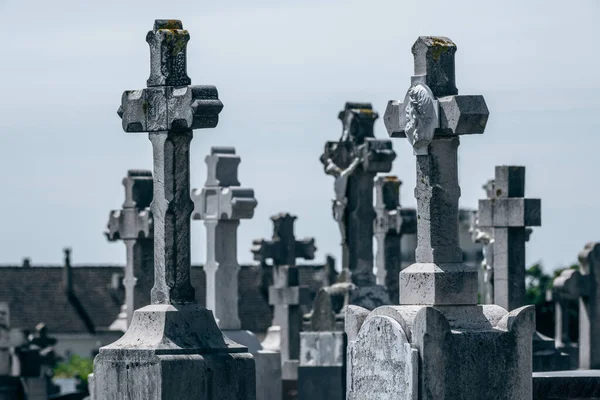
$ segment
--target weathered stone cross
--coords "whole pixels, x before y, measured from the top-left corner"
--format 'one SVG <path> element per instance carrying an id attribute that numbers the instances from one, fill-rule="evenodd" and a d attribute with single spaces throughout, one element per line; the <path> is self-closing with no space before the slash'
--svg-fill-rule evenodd
<path id="1" fill-rule="evenodd" d="M 373 125 L 378 116 L 369 103 L 347 103 L 338 116 L 343 125 L 343 132 L 339 141 L 326 141 L 324 153 L 319 157 L 325 168 L 325 172 L 335 178 L 335 198 L 333 202 L 333 215 L 339 226 L 342 239 L 342 270 L 350 270 L 352 282 L 359 286 L 369 286 L 375 284 L 375 277 L 373 273 L 373 223 L 375 216 L 373 205 L 373 179 L 377 173 L 390 171 L 396 155 L 393 150 L 391 140 L 374 139 Z"/>
<path id="2" fill-rule="evenodd" d="M 241 219 L 253 218 L 254 210 L 257 205 L 253 189 L 241 188 L 238 180 L 237 171 L 240 160 L 233 147 L 213 147 L 210 154 L 205 159 L 208 169 L 208 176 L 203 190 L 194 190 L 192 196 L 195 206 L 192 218 L 204 220 L 207 231 L 207 260 L 204 268 L 206 275 L 206 305 L 208 309 L 212 310 L 219 326 L 223 330 L 237 330 L 242 327 L 238 315 L 238 273 L 240 267 L 237 260 L 237 229 Z"/>
<path id="3" fill-rule="evenodd" d="M 123 281 L 125 288 L 125 308 L 127 316 L 125 330 L 130 323 L 135 310 L 144 306 L 150 304 L 150 290 L 153 284 L 153 231 L 152 218 L 149 208 L 152 199 L 153 185 L 151 172 L 143 170 L 129 170 L 122 182 L 125 188 L 125 200 L 121 210 L 114 210 L 110 212 L 109 219 L 105 233 L 108 240 L 113 241 L 122 240 L 126 247 L 126 257 L 125 276 Z"/>
<path id="4" fill-rule="evenodd" d="M 403 210 L 400 205 L 400 187 L 402 183 L 396 176 L 378 176 L 375 181 L 375 191 L 376 195 L 375 206 L 376 219 L 374 223 L 374 235 L 377 241 L 376 266 L 376 273 L 377 283 L 386 287 L 392 304 L 398 304 L 399 296 L 398 279 L 402 264 L 402 252 L 401 239 L 404 234 L 416 234 L 416 225 L 411 210 Z"/>
<path id="5" fill-rule="evenodd" d="M 478 223 L 481 228 L 493 230 L 493 283 L 494 303 L 508 310 L 512 310 L 522 306 L 526 303 L 525 295 L 526 291 L 525 282 L 525 246 L 531 231 L 527 227 L 541 225 L 541 199 L 524 199 L 525 187 L 525 167 L 517 166 L 497 166 L 492 190 L 485 190 L 493 197 L 479 201 Z"/>
<path id="6" fill-rule="evenodd" d="M 136 311 L 127 332 L 116 342 L 101 348 L 94 361 L 93 396 L 95 400 L 119 399 L 123 400 L 168 398 L 175 399 L 201 398 L 209 400 L 226 399 L 256 399 L 254 360 L 246 348 L 230 340 L 218 329 L 212 312 L 195 304 L 195 293 L 190 281 L 190 217 L 194 206 L 190 196 L 190 144 L 194 129 L 216 127 L 223 105 L 214 86 L 192 86 L 186 71 L 186 50 L 189 34 L 178 20 L 155 20 L 154 29 L 145 36 L 150 48 L 151 70 L 146 89 L 124 92 L 119 112 L 125 132 L 148 132 L 153 149 L 153 199 L 151 205 L 154 230 L 154 285 L 151 291 L 151 304 Z"/>
<path id="7" fill-rule="evenodd" d="M 457 46 L 446 37 L 420 37 L 413 47 L 415 74 L 403 103 L 399 101 L 389 101 L 383 121 L 391 137 L 407 137 L 413 147 L 417 163 L 417 175 L 415 193 L 418 215 L 417 219 L 418 243 L 415 255 L 416 263 L 403 270 L 400 276 L 400 305 L 418 304 L 441 305 L 477 304 L 477 269 L 462 264 L 462 252 L 459 244 L 458 227 L 458 202 L 460 195 L 458 176 L 457 152 L 459 144 L 459 135 L 484 133 L 489 113 L 483 97 L 479 95 L 459 95 L 455 83 L 455 71 L 454 56 Z"/>
<path id="8" fill-rule="evenodd" d="M 269 303 L 274 306 L 273 326 L 278 326 L 280 330 L 280 349 L 281 354 L 283 379 L 296 379 L 297 370 L 297 361 L 299 357 L 299 335 L 302 323 L 302 318 L 300 306 L 302 298 L 306 295 L 305 290 L 300 287 L 298 269 L 295 262 L 296 258 L 313 259 L 315 250 L 314 238 L 308 238 L 296 240 L 294 233 L 294 224 L 296 217 L 287 213 L 282 213 L 271 217 L 274 227 L 272 240 L 255 240 L 252 250 L 255 260 L 262 262 L 267 259 L 273 259 L 273 284 L 269 289 Z M 293 359 L 296 365 L 290 367 Z"/>
<path id="9" fill-rule="evenodd" d="M 154 220 L 155 264 L 155 282 L 151 293 L 152 303 L 169 304 L 194 303 L 194 291 L 190 282 L 190 216 L 194 207 L 190 198 L 189 165 L 189 146 L 195 129 L 216 127 L 218 116 L 223 107 L 215 86 L 189 86 L 191 81 L 186 72 L 186 48 L 189 36 L 179 21 L 156 21 L 154 29 L 146 36 L 151 50 L 151 70 L 146 89 L 124 92 L 119 114 L 122 118 L 123 127 L 126 132 L 148 132 L 154 153 L 154 196 L 151 206 Z"/>

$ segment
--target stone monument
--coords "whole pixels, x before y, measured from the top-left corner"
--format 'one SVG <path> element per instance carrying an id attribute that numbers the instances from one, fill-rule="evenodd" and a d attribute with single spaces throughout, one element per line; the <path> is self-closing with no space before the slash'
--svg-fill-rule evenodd
<path id="1" fill-rule="evenodd" d="M 220 400 L 255 399 L 255 375 L 254 360 L 244 347 L 224 336 L 217 326 L 212 312 L 195 304 L 195 293 L 190 281 L 190 218 L 193 208 L 190 192 L 189 148 L 194 129 L 216 127 L 222 106 L 215 86 L 192 86 L 186 71 L 186 48 L 190 36 L 178 20 L 156 20 L 152 31 L 148 32 L 146 39 L 150 46 L 150 76 L 146 89 L 124 92 L 119 112 L 125 132 L 148 132 L 153 149 L 153 200 L 151 204 L 154 230 L 154 285 L 151 291 L 151 305 L 135 311 L 130 325 L 123 337 L 114 343 L 101 348 L 94 361 L 93 400 L 192 399 L 198 398 Z"/>
<path id="2" fill-rule="evenodd" d="M 460 192 L 458 181 L 458 155 L 459 135 L 484 133 L 489 113 L 483 97 L 475 95 L 459 95 L 455 83 L 455 45 L 448 37 L 419 37 L 413 47 L 415 73 L 404 102 L 389 101 L 384 121 L 391 136 L 408 138 L 416 156 L 417 177 L 416 184 L 418 244 L 415 263 L 400 273 L 400 306 L 384 306 L 371 311 L 355 306 L 347 306 L 345 325 L 348 338 L 347 400 L 362 399 L 530 399 L 532 394 L 532 336 L 534 329 L 534 307 L 525 307 L 509 312 L 496 305 L 477 306 L 477 269 L 463 264 L 458 236 L 458 203 Z"/>
<path id="3" fill-rule="evenodd" d="M 327 173 L 335 178 L 334 186 L 333 216 L 339 226 L 341 236 L 342 254 L 342 270 L 350 270 L 352 282 L 359 286 L 370 286 L 375 284 L 375 276 L 373 272 L 373 226 L 376 215 L 373 205 L 374 176 L 380 172 L 389 172 L 396 155 L 393 151 L 391 141 L 378 139 L 374 137 L 373 125 L 378 116 L 369 103 L 356 103 L 348 102 L 338 116 L 344 127 L 339 141 L 326 141 L 324 153 L 319 157 Z"/>
<path id="4" fill-rule="evenodd" d="M 110 330 L 119 330 L 125 332 L 132 319 L 134 310 L 150 304 L 150 289 L 152 288 L 154 275 L 153 271 L 154 251 L 152 217 L 149 207 L 152 200 L 153 185 L 151 172 L 146 170 L 129 170 L 122 182 L 125 189 L 125 200 L 121 210 L 114 210 L 110 212 L 105 235 L 109 241 L 122 240 L 126 247 L 126 256 L 125 275 L 123 282 L 125 289 L 125 302 L 122 308 L 126 317 L 125 321 L 120 317 L 111 325 Z"/>
<path id="5" fill-rule="evenodd" d="M 579 254 L 580 270 L 569 269 L 565 270 L 554 281 L 554 290 L 564 299 L 578 299 L 579 303 L 579 369 L 600 369 L 600 297 L 597 293 L 600 286 L 600 242 L 589 242 Z M 564 344 L 568 344 L 568 321 L 564 302 L 556 302 L 557 311 L 556 320 L 557 325 L 556 340 L 567 343 L 557 343 L 559 348 L 565 348 Z"/>
<path id="6" fill-rule="evenodd" d="M 525 246 L 531 232 L 528 227 L 541 225 L 541 199 L 525 199 L 525 167 L 517 166 L 497 166 L 492 190 L 486 190 L 493 197 L 479 201 L 478 224 L 483 229 L 492 230 L 493 244 L 493 283 L 494 303 L 508 310 L 514 309 L 522 306 L 526 303 L 525 296 L 526 291 L 525 284 Z"/>
<path id="7" fill-rule="evenodd" d="M 402 182 L 395 176 L 380 176 L 375 179 L 375 209 L 376 217 L 374 227 L 374 235 L 377 242 L 376 265 L 376 284 L 386 286 L 391 304 L 398 304 L 399 298 L 399 292 L 398 279 L 402 264 L 402 236 L 416 234 L 415 214 L 413 209 L 403 209 L 400 205 L 400 189 Z"/>
<path id="8" fill-rule="evenodd" d="M 281 400 L 281 366 L 279 353 L 263 350 L 256 336 L 250 331 L 242 330 L 238 312 L 238 275 L 240 267 L 237 260 L 237 230 L 241 219 L 251 219 L 257 204 L 253 189 L 240 187 L 238 179 L 238 167 L 240 160 L 233 147 L 211 147 L 211 154 L 205 158 L 208 175 L 204 188 L 191 192 L 195 207 L 191 218 L 203 220 L 207 231 L 207 258 L 204 268 L 206 276 L 206 306 L 214 313 L 218 326 L 227 337 L 247 347 L 255 359 L 256 369 L 256 400 Z"/>
<path id="9" fill-rule="evenodd" d="M 282 374 L 284 399 L 288 397 L 297 390 L 299 347 L 299 336 L 302 324 L 302 318 L 300 305 L 308 294 L 306 288 L 301 287 L 299 281 L 299 272 L 295 262 L 296 258 L 313 259 L 316 249 L 313 238 L 308 238 L 296 240 L 294 233 L 294 224 L 296 216 L 286 213 L 281 213 L 271 217 L 274 226 L 272 240 L 259 239 L 254 241 L 252 250 L 255 260 L 262 262 L 270 258 L 273 263 L 273 284 L 269 289 L 269 303 L 274 306 L 274 313 L 273 322 L 262 345 L 265 350 L 279 351 L 281 355 Z"/>

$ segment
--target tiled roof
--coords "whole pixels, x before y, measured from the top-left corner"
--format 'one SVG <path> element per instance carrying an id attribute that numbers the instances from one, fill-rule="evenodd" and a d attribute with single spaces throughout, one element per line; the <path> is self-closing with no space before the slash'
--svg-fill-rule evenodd
<path id="1" fill-rule="evenodd" d="M 12 328 L 33 330 L 39 322 L 44 322 L 52 333 L 86 333 L 90 331 L 86 325 L 85 318 L 69 300 L 65 292 L 63 282 L 64 267 L 55 265 L 23 267 L 19 266 L 0 266 L 0 302 L 10 303 L 10 319 Z M 111 289 L 113 277 L 123 273 L 123 267 L 114 265 L 82 266 L 72 265 L 72 279 L 74 292 L 96 331 L 103 331 L 116 319 L 123 301 L 123 288 Z M 239 315 L 243 329 L 264 333 L 272 321 L 272 309 L 269 305 L 265 290 L 261 290 L 261 268 L 257 265 L 242 265 L 239 276 Z M 300 283 L 309 287 L 312 295 L 325 283 L 326 275 L 324 265 L 300 265 Z M 205 305 L 205 275 L 201 266 L 193 266 L 191 276 L 192 284 L 196 290 L 196 299 L 199 304 Z"/>

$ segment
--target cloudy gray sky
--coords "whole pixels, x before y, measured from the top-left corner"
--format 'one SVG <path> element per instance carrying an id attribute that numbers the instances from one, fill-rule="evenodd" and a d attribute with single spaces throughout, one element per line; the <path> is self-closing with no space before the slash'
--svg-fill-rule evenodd
<path id="1" fill-rule="evenodd" d="M 455 57 L 459 93 L 484 95 L 491 113 L 485 135 L 464 137 L 460 149 L 461 206 L 474 208 L 484 193 L 481 187 L 499 164 L 527 166 L 527 196 L 542 198 L 543 226 L 536 229 L 528 246 L 528 263 L 542 259 L 548 270 L 572 262 L 587 241 L 600 240 L 597 171 L 600 119 L 599 2 L 592 0 L 566 1 L 437 1 L 345 0 L 165 1 L 151 0 L 86 2 L 74 0 L 38 1 L 0 0 L 2 48 L 0 74 L 3 78 L 0 100 L 0 165 L 2 172 L 0 263 L 18 262 L 26 255 L 35 263 L 59 263 L 63 246 L 73 246 L 75 263 L 123 263 L 124 245 L 106 242 L 102 234 L 110 209 L 120 208 L 123 200 L 122 178 L 129 168 L 151 168 L 151 147 L 146 135 L 124 133 L 116 113 L 122 90 L 144 88 L 149 69 L 149 50 L 144 38 L 156 18 L 179 18 L 190 32 L 188 72 L 194 84 L 216 84 L 225 107 L 217 129 L 197 131 L 192 146 L 192 187 L 202 187 L 206 174 L 204 157 L 214 145 L 234 145 L 241 156 L 240 179 L 243 185 L 254 188 L 259 203 L 254 219 L 241 223 L 238 241 L 240 262 L 249 262 L 251 239 L 271 235 L 270 215 L 286 210 L 298 215 L 297 236 L 315 236 L 320 260 L 328 251 L 338 256 L 338 230 L 329 213 L 333 179 L 325 175 L 318 160 L 325 141 L 337 139 L 342 129 L 336 115 L 347 100 L 370 102 L 382 114 L 389 99 L 403 98 L 412 74 L 411 46 L 419 35 L 448 35 L 459 46 Z M 403 181 L 402 203 L 414 207 L 415 164 L 411 149 L 405 140 L 396 139 L 393 144 L 398 155 L 392 172 Z M 193 262 L 205 261 L 204 226 L 196 220 L 192 227 Z M 386 137 L 381 119 L 376 126 L 376 136 Z"/>

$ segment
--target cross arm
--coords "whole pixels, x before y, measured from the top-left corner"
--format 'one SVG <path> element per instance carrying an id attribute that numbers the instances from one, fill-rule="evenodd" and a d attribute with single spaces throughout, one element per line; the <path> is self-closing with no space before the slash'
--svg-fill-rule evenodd
<path id="1" fill-rule="evenodd" d="M 295 245 L 295 254 L 296 258 L 302 258 L 308 260 L 314 259 L 314 254 L 317 249 L 315 245 L 315 238 L 305 238 L 300 240 L 296 240 Z"/>
<path id="2" fill-rule="evenodd" d="M 214 128 L 218 122 L 218 116 L 223 107 L 223 103 L 219 100 L 217 88 L 213 86 L 185 86 L 181 87 L 167 86 L 160 86 L 137 90 L 125 91 L 122 96 L 122 103 L 117 113 L 122 119 L 123 129 L 127 132 L 153 132 L 173 130 L 183 130 L 207 128 Z"/>
<path id="3" fill-rule="evenodd" d="M 106 230 L 104 233 L 109 242 L 125 239 L 150 238 L 153 237 L 153 223 L 152 214 L 148 208 L 140 210 L 136 209 L 114 210 L 110 212 Z"/>
<path id="4" fill-rule="evenodd" d="M 541 199 L 511 198 L 494 198 L 492 199 L 485 199 L 479 200 L 479 226 L 484 227 L 512 227 L 535 226 L 541 226 Z"/>

